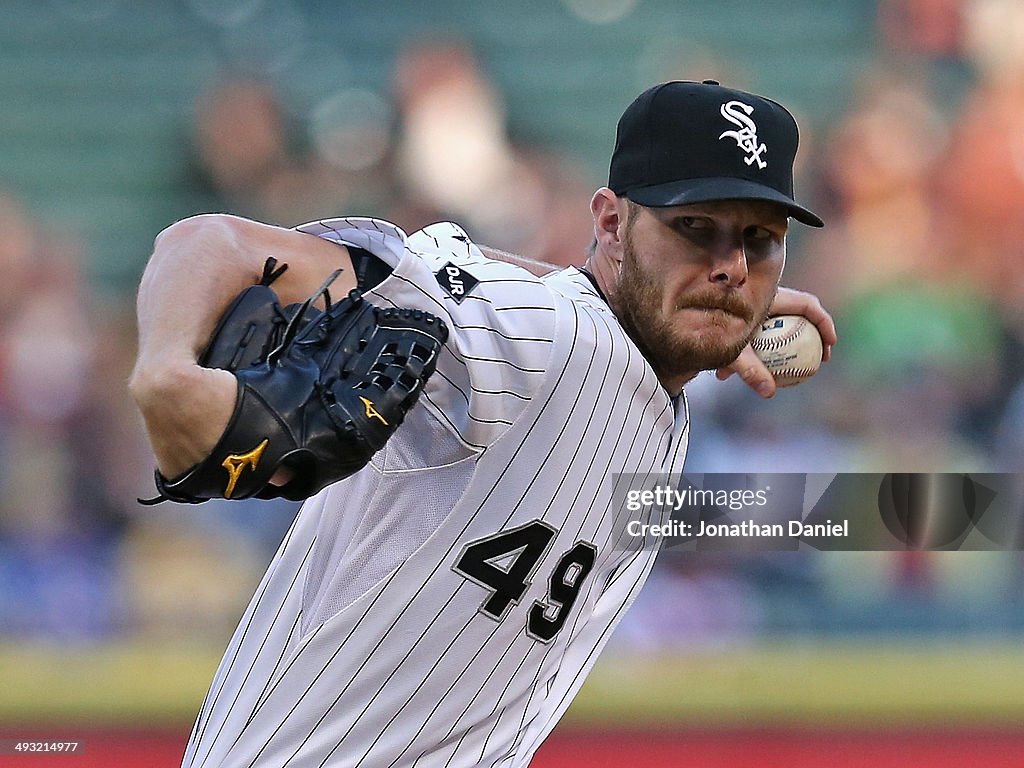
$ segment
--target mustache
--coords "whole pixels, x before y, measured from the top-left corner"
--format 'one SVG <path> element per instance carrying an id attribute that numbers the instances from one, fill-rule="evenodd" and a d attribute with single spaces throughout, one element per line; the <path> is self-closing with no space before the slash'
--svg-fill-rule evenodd
<path id="1" fill-rule="evenodd" d="M 732 294 L 725 294 L 705 293 L 686 298 L 677 304 L 677 310 L 694 309 L 721 310 L 739 317 L 750 323 L 754 318 L 754 311 L 748 304 L 738 297 Z"/>

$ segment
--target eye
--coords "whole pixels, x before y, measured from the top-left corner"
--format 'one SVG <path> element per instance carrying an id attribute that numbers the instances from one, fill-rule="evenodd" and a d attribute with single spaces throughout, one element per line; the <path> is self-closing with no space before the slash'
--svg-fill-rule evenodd
<path id="1" fill-rule="evenodd" d="M 744 229 L 743 235 L 745 240 L 751 248 L 755 247 L 766 251 L 782 245 L 785 241 L 785 230 L 780 230 L 774 227 L 769 227 L 758 225 L 752 225 Z"/>
<path id="2" fill-rule="evenodd" d="M 712 225 L 709 219 L 704 217 L 688 216 L 683 216 L 678 219 L 678 225 L 680 229 L 699 230 L 705 230 L 710 229 Z"/>
<path id="3" fill-rule="evenodd" d="M 744 234 L 747 239 L 762 242 L 768 242 L 776 239 L 775 233 L 771 230 L 761 226 L 751 226 L 746 228 Z"/>

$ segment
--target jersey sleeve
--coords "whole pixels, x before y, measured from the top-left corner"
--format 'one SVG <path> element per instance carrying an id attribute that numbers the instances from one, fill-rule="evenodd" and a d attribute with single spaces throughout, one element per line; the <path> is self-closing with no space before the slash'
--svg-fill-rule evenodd
<path id="1" fill-rule="evenodd" d="M 393 273 L 365 294 L 376 305 L 418 308 L 440 316 L 449 327 L 449 338 L 420 400 L 457 439 L 473 451 L 481 451 L 496 441 L 521 416 L 540 388 L 551 360 L 556 321 L 556 300 L 544 282 L 523 269 L 485 257 L 459 226 L 449 223 L 434 224 L 409 236 L 393 225 L 371 219 L 335 219 L 304 225 L 298 229 L 338 242 L 364 248 L 388 263 Z"/>

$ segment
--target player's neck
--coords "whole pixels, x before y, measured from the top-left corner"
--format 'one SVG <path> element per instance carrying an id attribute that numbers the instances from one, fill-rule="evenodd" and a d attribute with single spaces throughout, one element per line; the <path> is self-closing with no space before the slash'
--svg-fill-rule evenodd
<path id="1" fill-rule="evenodd" d="M 641 340 L 637 339 L 617 311 L 615 298 L 619 272 L 619 263 L 604 255 L 598 250 L 589 257 L 583 268 L 591 275 L 599 290 L 618 318 L 626 333 L 633 341 L 649 363 L 655 358 L 649 354 Z M 678 397 L 684 385 L 695 377 L 700 371 L 667 374 L 654 367 L 655 372 L 661 384 L 671 397 Z"/>
<path id="2" fill-rule="evenodd" d="M 583 269 L 591 275 L 603 297 L 608 301 L 614 294 L 618 279 L 618 267 L 617 263 L 608 258 L 602 258 L 599 252 L 594 252 L 587 260 Z"/>
<path id="3" fill-rule="evenodd" d="M 684 385 L 694 378 L 700 372 L 698 371 L 683 373 L 674 372 L 670 373 L 658 370 L 658 367 L 651 363 L 652 367 L 662 386 L 671 397 L 675 398 L 682 392 Z M 637 344 L 650 364 L 652 358 L 646 352 L 643 347 Z"/>

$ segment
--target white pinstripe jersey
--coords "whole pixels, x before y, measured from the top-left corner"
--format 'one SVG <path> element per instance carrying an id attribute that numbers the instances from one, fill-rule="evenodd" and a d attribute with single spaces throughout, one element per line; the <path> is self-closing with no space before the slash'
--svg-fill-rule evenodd
<path id="1" fill-rule="evenodd" d="M 328 488 L 305 503 L 252 599 L 227 649 L 194 727 L 184 760 L 184 766 L 327 766 L 398 767 L 524 766 L 571 702 L 604 644 L 646 578 L 656 553 L 637 548 L 623 532 L 630 514 L 612 504 L 613 474 L 680 472 L 689 434 L 684 396 L 673 402 L 585 275 L 573 267 L 541 279 L 513 266 L 485 258 L 455 224 L 436 224 L 409 237 L 392 225 L 369 219 L 336 219 L 303 226 L 305 232 L 370 250 L 392 266 L 393 274 L 366 295 L 374 304 L 418 307 L 444 317 L 451 331 L 435 373 L 401 428 L 365 470 Z"/>

